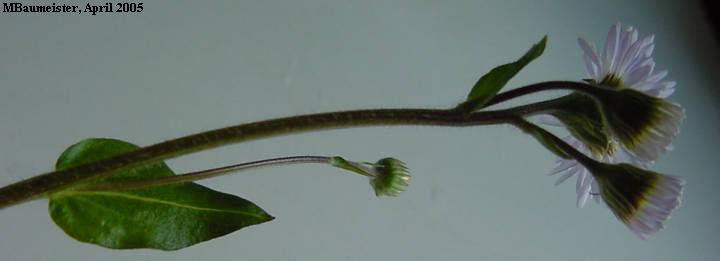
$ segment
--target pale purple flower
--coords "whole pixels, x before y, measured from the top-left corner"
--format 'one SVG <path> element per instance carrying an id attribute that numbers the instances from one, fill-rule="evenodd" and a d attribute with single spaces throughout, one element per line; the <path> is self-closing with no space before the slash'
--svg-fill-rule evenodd
<path id="1" fill-rule="evenodd" d="M 677 177 L 659 174 L 659 176 L 654 193 L 650 193 L 645 200 L 628 220 L 624 222 L 631 231 L 638 236 L 643 239 L 652 234 L 659 231 L 663 228 L 663 222 L 669 219 L 673 210 L 679 207 L 683 188 L 685 181 Z"/>
<path id="2" fill-rule="evenodd" d="M 680 204 L 683 190 L 684 180 L 678 177 L 658 173 L 639 168 L 629 164 L 607 164 L 596 162 L 588 165 L 601 189 L 600 194 L 603 200 L 616 217 L 627 226 L 629 230 L 639 237 L 643 239 L 650 235 L 659 231 L 663 228 L 663 223 L 669 219 L 671 214 Z"/>
<path id="3" fill-rule="evenodd" d="M 578 41 L 584 54 L 585 68 L 589 78 L 602 88 L 628 88 L 637 90 L 654 97 L 664 99 L 674 92 L 676 83 L 672 81 L 664 81 L 668 71 L 654 72 L 655 63 L 652 57 L 654 36 L 650 35 L 640 40 L 638 38 L 638 31 L 632 27 L 627 27 L 624 31 L 619 23 L 611 27 L 604 47 L 602 52 L 598 52 L 593 46 L 580 37 Z M 659 156 L 666 151 L 672 149 L 671 142 L 677 134 L 684 114 L 683 109 L 678 105 L 667 102 L 660 105 L 658 124 L 650 129 L 637 146 L 629 148 L 610 135 L 610 142 L 604 152 L 592 152 L 581 142 L 572 136 L 565 137 L 564 140 L 583 153 L 601 162 L 614 163 L 628 163 L 646 168 L 654 163 Z M 587 169 L 574 160 L 558 158 L 551 174 L 562 174 L 555 184 L 559 184 L 573 176 L 577 176 L 576 188 L 577 196 L 577 206 L 582 207 L 589 198 L 599 196 L 598 185 Z M 541 123 L 557 126 L 563 126 L 559 120 L 549 115 L 541 115 L 536 118 Z"/>

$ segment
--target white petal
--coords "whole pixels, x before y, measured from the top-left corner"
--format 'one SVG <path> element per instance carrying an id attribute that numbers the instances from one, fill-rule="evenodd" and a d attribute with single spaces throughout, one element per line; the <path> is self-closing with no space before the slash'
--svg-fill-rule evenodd
<path id="1" fill-rule="evenodd" d="M 676 83 L 672 81 L 667 81 L 669 82 L 664 82 L 644 85 L 638 88 L 646 94 L 655 97 L 664 99 L 668 97 L 674 93 L 675 89 L 674 87 Z"/>
<path id="2" fill-rule="evenodd" d="M 657 188 L 649 195 L 645 204 L 641 205 L 634 215 L 629 219 L 626 225 L 629 229 L 639 237 L 643 239 L 652 234 L 657 232 L 663 228 L 663 222 L 669 219 L 671 214 L 680 204 L 682 193 L 682 188 L 684 184 L 684 180 L 676 177 L 659 174 L 660 178 L 657 184 Z"/>
<path id="3" fill-rule="evenodd" d="M 615 158 L 616 158 L 618 163 L 627 163 L 638 166 L 639 167 L 646 168 L 646 169 L 652 166 L 655 162 L 652 160 L 645 160 L 641 159 L 633 154 L 631 151 L 627 150 L 627 148 L 623 147 L 621 147 L 621 148 L 617 150 L 615 154 Z"/>
<path id="4" fill-rule="evenodd" d="M 604 60 L 603 69 L 607 72 L 613 72 L 615 67 L 617 52 L 618 43 L 620 35 L 620 22 L 611 27 L 606 41 L 603 54 Z"/>
<path id="5" fill-rule="evenodd" d="M 594 47 L 582 38 L 578 38 L 578 42 L 580 46 L 584 53 L 584 56 L 586 60 L 586 68 L 598 68 L 591 70 L 587 70 L 588 75 L 592 77 L 598 81 L 599 73 L 597 70 L 603 66 L 603 65 Z M 589 61 L 590 64 L 588 64 L 588 59 Z"/>
<path id="6" fill-rule="evenodd" d="M 555 127 L 563 127 L 564 125 L 559 119 L 551 115 L 545 114 L 541 114 L 543 115 L 536 115 L 531 117 L 531 120 L 538 123 Z"/>
<path id="7" fill-rule="evenodd" d="M 590 197 L 591 185 L 593 181 L 592 175 L 589 174 L 587 170 L 583 169 L 583 173 L 587 173 L 578 177 L 578 179 L 580 186 L 578 187 L 577 194 L 578 198 L 576 203 L 577 207 L 583 207 L 585 204 L 588 198 Z M 582 181 L 580 181 L 581 179 L 582 176 Z"/>
<path id="8" fill-rule="evenodd" d="M 649 36 L 643 39 L 644 46 L 645 46 L 643 51 L 646 58 L 651 56 L 655 46 L 654 43 L 654 35 L 649 35 Z"/>
<path id="9" fill-rule="evenodd" d="M 577 139 L 574 136 L 570 135 L 562 138 L 562 140 L 569 144 L 579 151 L 585 153 L 586 155 L 588 151 L 586 147 Z"/>
<path id="10" fill-rule="evenodd" d="M 554 175 L 561 172 L 565 171 L 572 167 L 577 166 L 578 162 L 574 160 L 569 160 L 561 159 L 558 163 L 556 167 L 552 170 L 550 171 L 548 175 Z"/>
<path id="11" fill-rule="evenodd" d="M 617 48 L 618 50 L 618 55 L 621 56 L 623 55 L 630 45 L 632 45 L 632 37 L 631 37 L 633 29 L 632 27 L 628 27 L 627 29 L 623 30 L 621 30 L 620 35 L 620 37 L 618 41 L 619 44 Z"/>
<path id="12" fill-rule="evenodd" d="M 639 56 L 642 48 L 642 42 L 636 42 L 629 46 L 627 50 L 621 58 L 621 62 L 617 70 L 618 74 L 622 76 L 636 69 L 637 64 L 638 66 L 637 60 L 643 58 Z"/>
<path id="13" fill-rule="evenodd" d="M 592 58 L 587 55 L 584 55 L 583 58 L 585 62 L 585 66 L 586 72 L 590 78 L 594 79 L 597 81 L 601 80 L 600 71 L 599 72 L 600 67 L 595 64 L 596 63 L 592 62 Z"/>
<path id="14" fill-rule="evenodd" d="M 616 60 L 617 60 L 616 71 L 622 75 L 623 69 L 627 67 L 626 65 L 630 63 L 633 59 L 634 55 L 640 47 L 639 44 L 641 43 L 637 43 L 637 31 L 632 28 L 633 27 L 629 27 L 621 34 L 620 45 L 618 48 Z"/>
<path id="15" fill-rule="evenodd" d="M 650 57 L 637 57 L 639 58 L 635 59 L 628 64 L 626 69 L 625 74 L 628 74 L 635 70 L 636 70 L 641 67 L 647 65 L 652 65 L 653 68 L 654 66 L 654 60 Z"/>
<path id="16" fill-rule="evenodd" d="M 669 82 L 665 82 L 661 83 L 661 88 L 659 88 L 659 92 L 657 96 L 655 97 L 663 98 L 663 99 L 668 97 L 674 93 L 675 89 L 676 82 L 672 81 L 667 81 Z"/>
<path id="17" fill-rule="evenodd" d="M 581 208 L 583 208 L 585 205 L 588 199 L 591 197 L 590 193 L 584 193 L 580 195 L 578 195 L 578 196 L 576 204 L 576 207 Z"/>
<path id="18" fill-rule="evenodd" d="M 663 71 L 658 72 L 650 76 L 646 79 L 647 82 L 651 82 L 655 83 L 660 81 L 665 78 L 668 74 L 668 72 L 667 70 L 663 70 Z"/>
<path id="19" fill-rule="evenodd" d="M 585 186 L 586 177 L 590 174 L 584 169 L 579 172 L 578 177 L 576 181 L 576 192 L 579 196 L 584 188 Z"/>
<path id="20" fill-rule="evenodd" d="M 569 178 L 573 176 L 576 172 L 572 171 L 568 171 L 568 172 L 559 177 L 557 181 L 556 181 L 554 185 L 556 186 L 562 183 L 568 179 Z"/>
<path id="21" fill-rule="evenodd" d="M 650 64 L 639 67 L 632 71 L 626 76 L 623 79 L 623 83 L 627 86 L 632 86 L 636 84 L 645 80 L 649 75 L 652 72 L 654 64 Z"/>

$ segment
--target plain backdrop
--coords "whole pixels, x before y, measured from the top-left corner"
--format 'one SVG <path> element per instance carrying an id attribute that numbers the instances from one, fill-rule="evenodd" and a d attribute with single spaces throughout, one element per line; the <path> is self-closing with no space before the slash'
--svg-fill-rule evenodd
<path id="1" fill-rule="evenodd" d="M 637 27 L 642 36 L 655 33 L 657 69 L 669 69 L 668 79 L 678 81 L 677 92 L 670 99 L 685 106 L 688 114 L 673 151 L 663 156 L 652 169 L 687 179 L 683 203 L 662 231 L 644 242 L 627 230 L 603 204 L 590 203 L 584 208 L 575 208 L 575 180 L 554 188 L 555 178 L 545 175 L 553 166 L 554 156 L 527 136 L 507 125 L 459 129 L 431 127 L 360 128 L 295 135 L 229 146 L 170 160 L 170 167 L 182 172 L 271 157 L 308 154 L 341 155 L 350 159 L 371 161 L 387 156 L 399 157 L 411 167 L 413 178 L 408 191 L 397 198 L 375 198 L 366 179 L 336 169 L 314 165 L 270 168 L 201 182 L 213 188 L 248 198 L 278 219 L 176 252 L 146 250 L 116 251 L 78 242 L 65 235 L 48 217 L 46 199 L 0 210 L 0 252 L 3 260 L 507 260 L 718 260 L 720 236 L 720 179 L 717 172 L 719 139 L 718 94 L 720 52 L 699 3 L 673 0 L 621 1 L 386 1 L 290 0 L 286 1 L 145 1 L 142 14 L 0 14 L 0 184 L 7 184 L 51 170 L 58 155 L 69 145 L 88 137 L 112 137 L 144 145 L 228 125 L 296 114 L 379 107 L 451 107 L 462 99 L 478 77 L 496 65 L 516 59 L 544 35 L 550 36 L 546 53 L 509 83 L 509 88 L 546 80 L 578 80 L 585 77 L 581 51 L 575 39 L 581 36 L 601 47 L 609 27 L 616 22 Z M 548 93 L 517 101 L 524 102 L 555 96 L 560 93 Z"/>

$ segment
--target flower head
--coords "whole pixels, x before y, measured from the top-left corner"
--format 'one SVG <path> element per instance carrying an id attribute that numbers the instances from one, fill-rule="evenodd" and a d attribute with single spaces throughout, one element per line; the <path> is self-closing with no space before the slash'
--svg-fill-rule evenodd
<path id="1" fill-rule="evenodd" d="M 538 129 L 533 133 L 542 133 L 543 138 L 538 138 L 539 134 L 533 136 L 547 147 L 556 148 L 563 151 L 557 155 L 561 157 L 568 155 L 576 160 L 570 161 L 564 161 L 556 170 L 567 172 L 558 179 L 558 183 L 577 174 L 578 178 L 577 182 L 578 204 L 584 203 L 590 195 L 595 195 L 597 199 L 602 199 L 618 219 L 622 222 L 634 233 L 643 239 L 663 228 L 663 222 L 667 220 L 673 210 L 679 206 L 684 181 L 682 179 L 645 170 L 626 163 L 616 164 L 604 163 L 587 156 L 587 151 L 576 150 L 577 144 L 568 143 L 568 139 L 562 140 L 531 123 L 515 124 L 524 130 L 531 129 Z M 553 143 L 549 145 L 544 143 Z M 572 142 L 580 142 L 576 140 Z"/>
<path id="2" fill-rule="evenodd" d="M 591 81 L 601 86 L 609 88 L 630 88 L 638 90 L 655 97 L 666 98 L 674 92 L 675 81 L 663 81 L 668 71 L 653 73 L 655 65 L 652 55 L 654 48 L 654 36 L 650 35 L 641 40 L 638 39 L 638 32 L 634 27 L 629 27 L 623 30 L 619 23 L 611 27 L 602 53 L 597 52 L 594 47 L 582 38 L 577 39 L 584 53 L 586 70 Z"/>
<path id="3" fill-rule="evenodd" d="M 628 164 L 620 164 L 616 165 L 599 163 L 591 169 L 597 183 L 600 196 L 618 219 L 622 222 L 635 234 L 643 239 L 663 228 L 663 222 L 669 218 L 672 211 L 679 206 L 684 183 L 682 179 L 641 169 Z"/>
<path id="4" fill-rule="evenodd" d="M 600 95 L 600 108 L 602 112 L 604 123 L 627 152 L 632 156 L 643 161 L 653 161 L 670 148 L 673 140 L 677 135 L 684 116 L 684 109 L 678 105 L 659 98 L 653 97 L 631 89 L 624 89 L 616 91 L 608 91 L 606 95 Z"/>
<path id="5" fill-rule="evenodd" d="M 341 168 L 369 177 L 370 184 L 378 197 L 383 196 L 397 196 L 405 190 L 409 183 L 410 176 L 407 168 L 403 162 L 394 158 L 385 158 L 380 160 L 375 163 L 359 162 L 347 161 L 340 157 L 334 157 L 330 160 L 333 166 Z"/>
<path id="6" fill-rule="evenodd" d="M 589 77 L 588 82 L 592 83 L 600 88 L 594 100 L 577 93 L 568 95 L 569 99 L 562 106 L 566 107 L 542 118 L 540 122 L 553 125 L 565 125 L 573 136 L 566 137 L 565 141 L 592 158 L 604 162 L 624 162 L 649 167 L 663 153 L 672 148 L 671 144 L 678 132 L 685 112 L 679 105 L 663 100 L 674 92 L 675 81 L 664 81 L 668 71 L 654 72 L 655 63 L 652 57 L 654 36 L 649 36 L 639 41 L 637 30 L 632 27 L 622 29 L 619 23 L 610 28 L 603 52 L 597 52 L 594 47 L 582 38 L 578 40 L 584 53 L 585 67 Z M 574 160 L 558 158 L 556 167 L 552 173 L 564 173 L 557 182 L 559 183 L 577 174 L 578 206 L 582 206 L 588 198 L 598 195 L 598 184 L 584 167 Z"/>
<path id="7" fill-rule="evenodd" d="M 619 90 L 620 94 L 611 91 L 599 96 L 602 100 L 600 107 L 608 128 L 630 156 L 641 162 L 650 163 L 658 158 L 660 154 L 671 148 L 669 145 L 677 134 L 684 112 L 680 106 L 663 100 L 674 92 L 676 83 L 672 81 L 663 81 L 668 71 L 654 72 L 655 63 L 652 57 L 654 36 L 648 36 L 641 40 L 638 39 L 638 31 L 631 26 L 623 30 L 619 23 L 611 27 L 602 53 L 597 52 L 594 47 L 582 38 L 578 40 L 584 54 L 586 69 L 591 82 L 603 88 Z"/>
<path id="8" fill-rule="evenodd" d="M 535 137 L 544 146 L 563 151 L 556 154 L 560 157 L 568 156 L 575 159 L 571 161 L 565 161 L 557 170 L 567 172 L 559 179 L 559 183 L 576 174 L 578 175 L 578 201 L 585 201 L 592 193 L 600 197 L 611 210 L 618 219 L 622 222 L 634 233 L 643 239 L 647 236 L 656 232 L 663 228 L 663 222 L 669 218 L 672 211 L 679 206 L 684 183 L 682 179 L 645 170 L 626 163 L 616 164 L 605 163 L 589 157 L 586 152 L 575 149 L 578 145 L 569 143 L 567 139 L 563 140 L 535 125 L 523 120 L 517 120 L 514 124 Z"/>
<path id="9" fill-rule="evenodd" d="M 386 158 L 380 160 L 373 165 L 376 172 L 375 176 L 370 179 L 370 183 L 375 192 L 376 196 L 397 196 L 407 188 L 410 177 L 408 170 L 404 163 L 402 161 L 392 158 Z"/>

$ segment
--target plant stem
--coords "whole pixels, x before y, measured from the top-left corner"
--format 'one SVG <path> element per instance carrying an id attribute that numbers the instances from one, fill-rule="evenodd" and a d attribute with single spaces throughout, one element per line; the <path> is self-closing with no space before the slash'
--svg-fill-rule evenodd
<path id="1" fill-rule="evenodd" d="M 514 118 L 546 109 L 548 105 L 541 102 L 504 110 L 476 112 L 469 115 L 452 110 L 424 109 L 381 109 L 332 112 L 288 117 L 243 124 L 204 132 L 166 141 L 113 157 L 67 169 L 59 170 L 43 174 L 0 188 L 0 209 L 74 186 L 83 181 L 108 175 L 115 171 L 127 169 L 152 162 L 159 161 L 203 150 L 236 143 L 289 134 L 318 130 L 370 126 L 395 125 L 420 125 L 461 127 L 507 123 Z M 587 92 L 595 87 L 584 83 L 555 81 L 530 85 L 522 88 L 528 93 L 556 89 L 568 89 Z M 519 94 L 505 95 L 500 94 L 498 100 L 503 101 Z M 498 103 L 493 100 L 491 104 Z"/>
<path id="2" fill-rule="evenodd" d="M 529 122 L 521 117 L 517 117 L 511 123 L 515 126 L 521 129 L 533 129 L 538 132 L 543 132 L 542 136 L 550 139 L 553 144 L 557 145 L 557 148 L 578 162 L 585 167 L 590 168 L 596 161 L 581 152 L 557 136 L 534 124 Z M 563 157 L 563 155 L 556 155 L 560 157 Z M 542 144 L 544 142 L 539 140 Z"/>
<path id="3" fill-rule="evenodd" d="M 216 168 L 157 178 L 113 182 L 108 184 L 102 184 L 79 188 L 78 190 L 85 191 L 110 191 L 131 190 L 143 188 L 183 183 L 216 177 L 236 172 L 264 167 L 285 165 L 313 163 L 330 164 L 332 158 L 324 156 L 293 156 L 286 157 L 267 159 L 230 165 Z"/>
<path id="4" fill-rule="evenodd" d="M 504 92 L 497 95 L 483 107 L 488 107 L 500 103 L 519 97 L 538 92 L 552 90 L 568 90 L 581 92 L 594 97 L 600 91 L 597 87 L 587 83 L 567 81 L 550 81 L 546 82 L 542 82 L 521 87 Z"/>
<path id="5" fill-rule="evenodd" d="M 366 126 L 395 125 L 427 125 L 459 127 L 503 123 L 508 117 L 508 111 L 474 113 L 471 117 L 466 117 L 443 110 L 413 109 L 379 109 L 371 110 L 345 111 L 295 116 L 237 125 L 191 135 L 159 143 L 113 157 L 67 169 L 50 172 L 37 176 L 0 188 L 0 209 L 31 199 L 41 197 L 56 191 L 69 188 L 83 181 L 104 176 L 116 171 L 131 168 L 151 162 L 163 160 L 190 153 L 235 143 L 315 130 L 344 128 Z"/>

